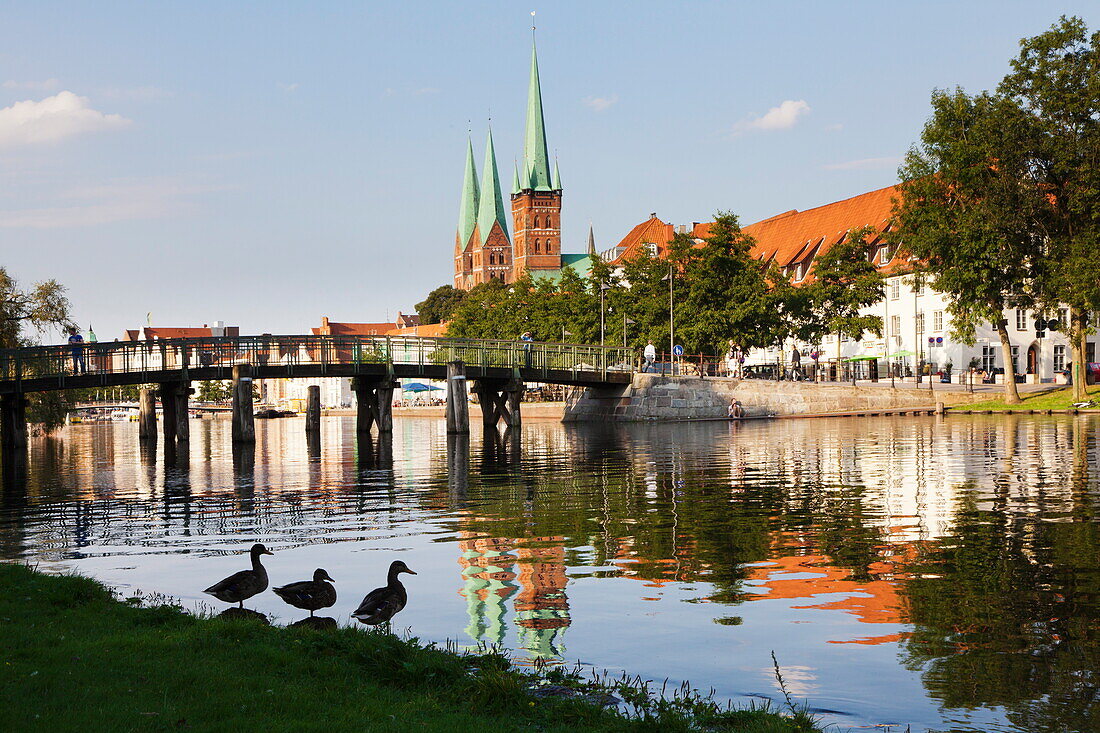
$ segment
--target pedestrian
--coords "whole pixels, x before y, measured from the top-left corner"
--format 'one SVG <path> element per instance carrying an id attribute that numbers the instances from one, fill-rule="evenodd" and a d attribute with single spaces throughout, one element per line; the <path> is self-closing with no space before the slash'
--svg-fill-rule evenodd
<path id="1" fill-rule="evenodd" d="M 74 376 L 79 374 L 86 373 L 84 350 L 84 339 L 75 327 L 69 329 L 69 336 L 68 341 L 70 348 L 73 365 Z"/>
<path id="2" fill-rule="evenodd" d="M 731 400 L 728 409 L 728 419 L 741 419 L 744 415 L 744 411 L 740 402 L 735 398 Z"/>
<path id="3" fill-rule="evenodd" d="M 533 342 L 533 337 L 531 331 L 526 331 L 521 335 L 520 339 L 523 344 L 524 354 L 524 361 L 526 369 L 531 367 L 531 345 Z"/>
<path id="4" fill-rule="evenodd" d="M 796 345 L 791 352 L 791 376 L 792 380 L 801 380 L 802 376 L 800 366 L 801 354 Z"/>
<path id="5" fill-rule="evenodd" d="M 652 370 L 656 360 L 656 350 L 651 339 L 649 340 L 643 351 L 644 364 L 642 371 L 644 373 Z"/>
<path id="6" fill-rule="evenodd" d="M 736 357 L 737 351 L 737 347 L 734 341 L 731 338 L 728 342 L 728 348 L 725 357 L 728 375 L 732 378 L 734 376 L 737 368 Z"/>

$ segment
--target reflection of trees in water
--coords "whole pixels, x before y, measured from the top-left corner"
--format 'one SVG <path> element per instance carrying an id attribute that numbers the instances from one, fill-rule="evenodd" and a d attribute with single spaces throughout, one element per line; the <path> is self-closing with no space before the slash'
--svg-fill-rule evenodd
<path id="1" fill-rule="evenodd" d="M 899 590 L 906 599 L 907 616 L 914 629 L 903 646 L 905 664 L 922 672 L 926 688 L 947 707 L 1004 706 L 1011 721 L 1027 731 L 1100 731 L 1100 527 L 1098 523 L 1096 482 L 1089 477 L 1097 456 L 1089 421 L 1081 419 L 1071 422 L 1071 432 L 1035 429 L 1036 423 L 1005 422 L 1003 439 L 1003 473 L 993 477 L 994 493 L 967 487 L 960 491 L 950 534 L 926 544 L 909 567 Z M 1068 486 L 1020 480 L 1028 475 L 1042 477 L 1052 468 L 1028 460 L 1052 442 L 1072 454 L 1072 465 L 1059 467 L 1069 475 Z"/>

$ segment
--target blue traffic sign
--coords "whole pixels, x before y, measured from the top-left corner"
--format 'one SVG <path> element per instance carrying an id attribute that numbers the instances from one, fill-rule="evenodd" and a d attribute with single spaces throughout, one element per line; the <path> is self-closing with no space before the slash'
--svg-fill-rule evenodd
<path id="1" fill-rule="evenodd" d="M 684 353 L 684 348 L 680 345 L 675 345 L 672 351 L 675 356 L 682 356 Z"/>
<path id="2" fill-rule="evenodd" d="M 942 344 L 943 342 L 943 337 L 936 337 L 936 341 L 937 345 Z"/>

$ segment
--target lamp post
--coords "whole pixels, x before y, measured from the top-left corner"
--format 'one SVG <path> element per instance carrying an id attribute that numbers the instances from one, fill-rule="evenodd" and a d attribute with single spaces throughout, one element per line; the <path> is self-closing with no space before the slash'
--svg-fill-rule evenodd
<path id="1" fill-rule="evenodd" d="M 627 329 L 628 325 L 635 325 L 636 322 L 628 318 L 624 312 L 623 321 L 623 345 L 624 349 L 627 348 Z"/>
<path id="2" fill-rule="evenodd" d="M 600 342 L 601 346 L 605 346 L 605 292 L 609 289 L 609 285 L 604 282 L 600 282 Z"/>
<path id="3" fill-rule="evenodd" d="M 669 284 L 669 318 L 670 340 L 670 355 L 675 348 L 674 329 L 674 320 L 673 279 L 673 266 L 670 262 L 668 274 L 661 280 L 667 280 Z"/>

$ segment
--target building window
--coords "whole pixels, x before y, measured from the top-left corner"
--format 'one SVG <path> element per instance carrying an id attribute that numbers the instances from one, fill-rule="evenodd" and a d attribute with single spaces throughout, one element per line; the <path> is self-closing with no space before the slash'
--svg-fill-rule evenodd
<path id="1" fill-rule="evenodd" d="M 540 229 L 539 221 L 539 217 L 536 215 L 534 218 L 534 223 L 533 227 L 536 229 Z"/>
<path id="2" fill-rule="evenodd" d="M 540 241 L 537 237 L 534 241 L 534 251 L 537 253 L 541 251 L 541 248 Z"/>
<path id="3" fill-rule="evenodd" d="M 796 281 L 801 281 L 804 276 L 804 265 L 801 263 L 799 263 L 796 268 L 795 273 L 795 277 Z"/>
<path id="4" fill-rule="evenodd" d="M 879 249 L 879 259 L 881 264 L 886 265 L 890 260 L 889 249 L 886 245 Z"/>
<path id="5" fill-rule="evenodd" d="M 995 346 L 987 345 L 982 345 L 981 369 L 989 374 L 995 369 L 996 361 L 996 353 L 997 349 Z"/>
<path id="6" fill-rule="evenodd" d="M 1063 329 L 1067 326 L 1069 320 L 1068 315 L 1068 309 L 1064 308 L 1059 310 L 1058 319 L 1061 324 Z"/>
<path id="7" fill-rule="evenodd" d="M 898 300 L 900 297 L 900 283 L 897 279 L 890 283 L 890 300 Z"/>
<path id="8" fill-rule="evenodd" d="M 890 333 L 887 335 L 899 336 L 901 332 L 901 315 L 891 315 Z"/>
<path id="9" fill-rule="evenodd" d="M 495 254 L 491 252 L 490 251 L 489 258 L 489 264 L 492 265 L 496 264 L 495 258 Z"/>
<path id="10" fill-rule="evenodd" d="M 938 310 L 933 312 L 933 331 L 938 332 L 943 330 L 943 310 Z"/>
<path id="11" fill-rule="evenodd" d="M 915 329 L 918 334 L 923 334 L 925 327 L 925 318 L 923 312 L 917 312 L 915 315 Z"/>
<path id="12" fill-rule="evenodd" d="M 1054 372 L 1061 372 L 1066 370 L 1066 345 L 1055 345 L 1053 351 L 1053 368 Z"/>
<path id="13" fill-rule="evenodd" d="M 546 221 L 546 228 L 548 229 L 552 229 L 553 227 L 552 218 L 548 215 L 547 214 Z"/>
<path id="14" fill-rule="evenodd" d="M 1011 345 L 1011 351 L 1012 365 L 1014 373 L 1019 373 L 1018 361 L 1019 351 L 1019 346 Z"/>
<path id="15" fill-rule="evenodd" d="M 923 280 L 914 279 L 914 294 L 917 296 L 923 296 L 925 293 L 925 285 Z"/>
<path id="16" fill-rule="evenodd" d="M 1025 309 L 1016 309 L 1016 330 L 1023 331 L 1027 329 L 1027 313 Z"/>

